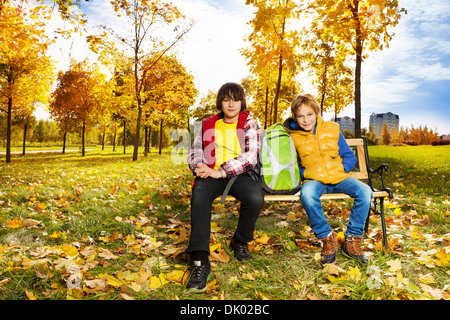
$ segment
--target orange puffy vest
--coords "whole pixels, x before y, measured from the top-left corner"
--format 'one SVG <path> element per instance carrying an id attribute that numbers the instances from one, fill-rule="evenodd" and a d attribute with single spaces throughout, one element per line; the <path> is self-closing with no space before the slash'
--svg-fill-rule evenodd
<path id="1" fill-rule="evenodd" d="M 304 176 L 305 180 L 315 180 L 327 184 L 336 184 L 351 176 L 345 172 L 342 163 L 342 159 L 339 154 L 339 149 L 338 144 L 340 132 L 339 126 L 337 123 L 325 121 L 318 115 L 316 130 L 315 134 L 300 130 L 291 130 L 287 129 L 293 140 L 297 151 L 300 157 L 302 167 L 305 167 Z"/>

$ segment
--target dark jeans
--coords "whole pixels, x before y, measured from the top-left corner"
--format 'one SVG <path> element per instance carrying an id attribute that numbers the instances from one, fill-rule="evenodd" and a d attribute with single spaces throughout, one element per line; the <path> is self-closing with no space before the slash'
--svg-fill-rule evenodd
<path id="1" fill-rule="evenodd" d="M 211 214 L 212 204 L 215 198 L 222 194 L 230 179 L 219 179 L 207 178 L 205 179 L 198 179 L 194 185 L 192 192 L 191 203 L 191 233 L 187 252 L 192 253 L 198 251 L 205 251 L 209 253 L 210 236 Z M 256 221 L 263 206 L 264 200 L 264 195 L 259 184 L 247 175 L 241 175 L 236 179 L 228 193 L 241 202 L 238 224 L 234 235 L 237 240 L 241 242 L 249 242 L 253 240 L 253 234 Z"/>

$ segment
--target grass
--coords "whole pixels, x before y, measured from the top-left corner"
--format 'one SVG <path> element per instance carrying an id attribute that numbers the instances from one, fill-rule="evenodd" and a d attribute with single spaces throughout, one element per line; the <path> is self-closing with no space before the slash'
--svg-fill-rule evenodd
<path id="1" fill-rule="evenodd" d="M 368 266 L 363 266 L 339 253 L 337 265 L 323 268 L 317 260 L 321 250 L 309 226 L 307 217 L 299 203 L 266 203 L 256 226 L 255 240 L 250 245 L 253 258 L 243 263 L 235 260 L 227 244 L 237 223 L 238 204 L 214 205 L 211 245 L 215 247 L 216 259 L 212 259 L 213 275 L 207 293 L 189 294 L 183 290 L 188 274 L 186 257 L 182 252 L 188 242 L 190 214 L 189 205 L 192 176 L 184 163 L 176 164 L 167 150 L 160 156 L 155 150 L 145 158 L 142 154 L 136 162 L 131 162 L 131 154 L 97 148 L 81 158 L 80 153 L 13 155 L 12 164 L 0 163 L 0 299 L 16 300 L 29 299 L 81 299 L 85 300 L 114 299 L 199 299 L 229 299 L 322 300 L 341 299 L 360 300 L 397 299 L 450 299 L 450 243 L 448 181 L 450 146 L 391 147 L 374 146 L 369 148 L 373 168 L 386 161 L 390 166 L 385 183 L 394 189 L 395 198 L 387 203 L 387 222 L 389 238 L 389 251 L 382 250 L 379 217 L 372 217 L 369 231 L 364 240 L 367 254 L 372 258 Z M 324 202 L 330 224 L 339 236 L 344 233 L 351 202 Z"/>

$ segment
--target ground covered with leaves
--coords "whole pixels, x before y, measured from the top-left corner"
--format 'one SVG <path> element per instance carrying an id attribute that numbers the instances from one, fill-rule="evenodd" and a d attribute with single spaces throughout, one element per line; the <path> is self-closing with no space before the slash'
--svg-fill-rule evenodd
<path id="1" fill-rule="evenodd" d="M 448 189 L 449 185 L 449 147 L 371 147 L 370 152 L 374 167 L 383 162 L 391 164 L 386 183 L 394 189 L 395 198 L 387 202 L 388 251 L 382 248 L 380 217 L 371 217 L 369 231 L 364 238 L 365 253 L 371 258 L 366 267 L 338 253 L 336 265 L 320 265 L 320 243 L 315 239 L 301 204 L 292 202 L 266 203 L 256 225 L 255 238 L 249 245 L 253 259 L 238 263 L 228 246 L 237 222 L 239 203 L 215 204 L 212 217 L 211 254 L 213 276 L 205 294 L 190 294 L 183 291 L 189 272 L 185 253 L 190 233 L 190 215 L 189 206 L 192 177 L 185 164 L 174 164 L 169 153 L 160 155 L 153 153 L 132 163 L 130 155 L 94 150 L 83 157 L 73 154 L 37 154 L 13 157 L 12 164 L 0 164 L 0 299 L 79 299 L 88 300 L 109 299 L 272 299 L 276 300 L 387 299 L 450 299 L 450 234 Z M 342 242 L 352 202 L 324 202 L 328 220 Z"/>

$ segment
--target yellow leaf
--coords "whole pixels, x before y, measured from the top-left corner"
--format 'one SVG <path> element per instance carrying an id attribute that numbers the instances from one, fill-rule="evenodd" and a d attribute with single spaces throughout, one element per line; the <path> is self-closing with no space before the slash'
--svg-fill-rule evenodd
<path id="1" fill-rule="evenodd" d="M 341 231 L 337 233 L 336 238 L 339 240 L 345 241 L 345 232 L 343 231 Z"/>
<path id="2" fill-rule="evenodd" d="M 69 257 L 74 257 L 78 255 L 78 251 L 76 247 L 72 245 L 63 245 L 60 247 L 65 254 Z"/>
<path id="3" fill-rule="evenodd" d="M 258 296 L 261 300 L 272 300 L 263 295 L 260 291 L 256 291 Z"/>
<path id="4" fill-rule="evenodd" d="M 121 271 L 117 272 L 116 277 L 120 280 L 124 280 L 127 282 L 135 281 L 136 277 L 137 279 L 137 274 L 135 273 L 133 273 L 128 270 L 124 271 Z"/>
<path id="5" fill-rule="evenodd" d="M 217 284 L 217 279 L 215 279 L 211 281 L 207 284 L 207 292 L 210 293 L 211 293 L 217 290 L 220 287 Z"/>
<path id="6" fill-rule="evenodd" d="M 50 235 L 50 239 L 57 239 L 61 237 L 61 232 L 57 231 L 58 232 L 54 232 Z"/>
<path id="7" fill-rule="evenodd" d="M 255 239 L 256 242 L 261 244 L 263 245 L 267 245 L 269 240 L 271 239 L 265 234 L 260 235 L 258 238 Z"/>
<path id="8" fill-rule="evenodd" d="M 122 281 L 119 280 L 113 276 L 109 275 L 107 275 L 106 279 L 106 283 L 115 287 L 119 287 L 123 284 Z"/>
<path id="9" fill-rule="evenodd" d="M 38 203 L 36 204 L 36 208 L 38 211 L 42 211 L 46 209 L 46 207 L 45 203 Z"/>
<path id="10" fill-rule="evenodd" d="M 211 259 L 219 261 L 224 263 L 228 263 L 229 259 L 229 257 L 227 253 L 224 251 L 222 250 L 218 252 L 213 251 L 212 250 L 210 254 L 211 258 Z"/>
<path id="11" fill-rule="evenodd" d="M 445 249 L 440 249 L 436 251 L 436 256 L 439 260 L 439 265 L 441 266 L 445 266 L 449 264 L 450 262 L 450 254 L 447 253 Z"/>
<path id="12" fill-rule="evenodd" d="M 16 217 L 12 220 L 6 220 L 7 225 L 8 229 L 17 229 L 22 227 L 23 221 L 18 218 L 19 217 Z"/>
<path id="13" fill-rule="evenodd" d="M 31 292 L 27 290 L 25 290 L 26 295 L 29 300 L 37 300 L 37 297 Z"/>
<path id="14" fill-rule="evenodd" d="M 221 244 L 220 243 L 217 243 L 210 245 L 210 252 L 214 252 L 215 251 L 221 247 Z"/>
<path id="15" fill-rule="evenodd" d="M 420 277 L 419 278 L 420 281 L 426 284 L 436 283 L 434 277 L 431 273 L 427 273 L 429 274 L 426 274 Z"/>
<path id="16" fill-rule="evenodd" d="M 389 271 L 394 272 L 398 271 L 402 269 L 401 262 L 401 260 L 399 259 L 395 260 L 390 260 L 385 263 L 390 266 Z"/>
<path id="17" fill-rule="evenodd" d="M 166 280 L 179 284 L 183 284 L 186 279 L 187 281 L 187 279 L 189 275 L 185 270 L 175 270 L 171 272 L 166 274 L 165 276 Z"/>
<path id="18" fill-rule="evenodd" d="M 242 277 L 243 279 L 247 279 L 252 281 L 256 280 L 254 276 L 249 272 L 248 272 L 242 275 Z"/>
<path id="19" fill-rule="evenodd" d="M 220 229 L 217 224 L 217 222 L 211 222 L 211 232 L 218 232 Z"/>
<path id="20" fill-rule="evenodd" d="M 397 208 L 394 210 L 394 214 L 396 217 L 402 214 L 401 208 Z"/>
<path id="21" fill-rule="evenodd" d="M 392 203 L 388 201 L 386 201 L 384 205 L 386 208 L 397 208 L 397 205 Z"/>
<path id="22" fill-rule="evenodd" d="M 150 279 L 149 288 L 153 290 L 157 289 L 161 287 L 168 282 L 165 278 L 163 274 L 160 274 L 159 277 L 152 276 Z"/>
<path id="23" fill-rule="evenodd" d="M 361 279 L 361 273 L 358 267 L 354 267 L 349 266 L 349 271 L 348 269 L 347 273 L 351 279 L 357 282 L 358 281 Z"/>

